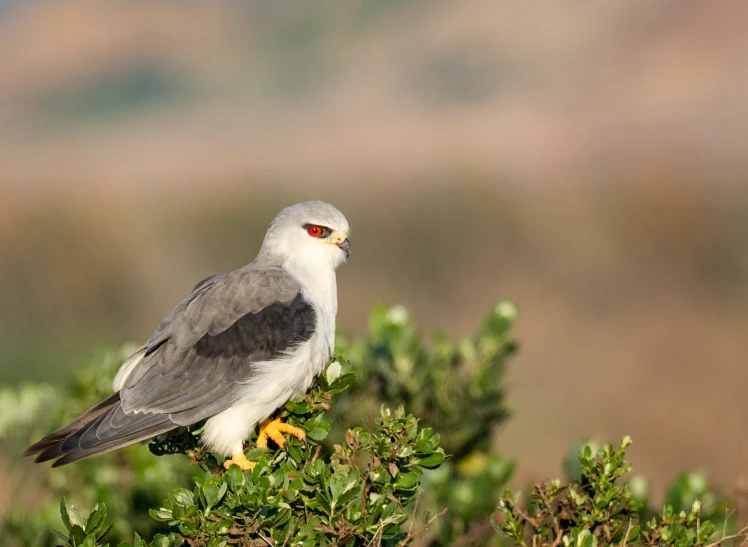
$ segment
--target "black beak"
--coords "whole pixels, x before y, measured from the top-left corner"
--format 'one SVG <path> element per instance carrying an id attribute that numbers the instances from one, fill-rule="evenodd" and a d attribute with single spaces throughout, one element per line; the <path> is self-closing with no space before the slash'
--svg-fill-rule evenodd
<path id="1" fill-rule="evenodd" d="M 347 258 L 349 257 L 351 249 L 351 244 L 348 238 L 347 238 L 342 241 L 338 243 L 337 244 L 338 247 L 345 252 Z"/>

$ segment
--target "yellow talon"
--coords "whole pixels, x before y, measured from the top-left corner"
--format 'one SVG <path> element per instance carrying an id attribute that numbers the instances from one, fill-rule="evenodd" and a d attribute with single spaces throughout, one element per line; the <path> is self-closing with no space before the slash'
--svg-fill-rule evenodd
<path id="1" fill-rule="evenodd" d="M 256 463 L 248 460 L 243 452 L 241 452 L 232 455 L 232 458 L 226 460 L 223 465 L 226 470 L 230 468 L 232 464 L 236 464 L 244 471 L 252 469 L 256 466 Z"/>
<path id="2" fill-rule="evenodd" d="M 268 438 L 272 439 L 279 447 L 283 448 L 286 442 L 281 433 L 286 433 L 292 435 L 303 441 L 306 435 L 304 431 L 296 427 L 281 422 L 279 417 L 273 420 L 266 420 L 261 423 L 257 441 L 257 447 L 267 448 L 268 444 Z"/>

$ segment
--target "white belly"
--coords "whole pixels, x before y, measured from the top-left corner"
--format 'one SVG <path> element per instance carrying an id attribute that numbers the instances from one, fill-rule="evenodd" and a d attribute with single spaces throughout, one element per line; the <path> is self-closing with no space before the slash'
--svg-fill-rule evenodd
<path id="1" fill-rule="evenodd" d="M 231 455 L 241 451 L 250 432 L 257 423 L 269 417 L 290 399 L 306 392 L 311 386 L 314 380 L 323 370 L 331 355 L 334 329 L 331 336 L 328 325 L 318 324 L 311 338 L 297 347 L 293 353 L 280 359 L 257 364 L 257 373 L 244 386 L 244 393 L 235 405 L 207 420 L 202 435 L 202 440 L 206 447 L 213 452 L 227 455 Z"/>

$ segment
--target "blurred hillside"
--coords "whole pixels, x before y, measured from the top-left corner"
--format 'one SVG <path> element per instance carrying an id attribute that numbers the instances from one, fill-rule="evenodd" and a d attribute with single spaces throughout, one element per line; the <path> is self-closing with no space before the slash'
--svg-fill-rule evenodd
<path id="1" fill-rule="evenodd" d="M 734 486 L 741 467 L 739 446 L 748 440 L 745 355 L 748 324 L 748 188 L 745 183 L 748 134 L 748 37 L 743 29 L 748 3 L 683 1 L 542 3 L 538 2 L 269 2 L 200 4 L 93 2 L 46 3 L 4 1 L 0 11 L 0 382 L 63 378 L 68 367 L 87 361 L 96 347 L 144 338 L 199 278 L 243 265 L 255 255 L 266 226 L 281 207 L 308 198 L 326 199 L 345 211 L 353 227 L 353 256 L 340 273 L 340 328 L 353 334 L 364 331 L 369 307 L 379 302 L 406 304 L 426 333 L 436 327 L 456 336 L 470 333 L 500 294 L 520 304 L 522 353 L 510 366 L 514 418 L 498 438 L 501 451 L 520 458 L 519 479 L 556 474 L 556 463 L 574 439 L 594 434 L 607 441 L 629 433 L 637 442 L 630 452 L 638 470 L 665 483 L 664 469 L 705 467 L 725 488 Z M 596 396 L 581 402 L 572 394 L 591 385 Z"/>

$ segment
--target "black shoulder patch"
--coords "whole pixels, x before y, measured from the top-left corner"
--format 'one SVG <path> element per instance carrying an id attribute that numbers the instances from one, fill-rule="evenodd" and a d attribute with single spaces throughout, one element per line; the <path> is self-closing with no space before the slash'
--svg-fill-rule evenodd
<path id="1" fill-rule="evenodd" d="M 247 360 L 255 362 L 277 358 L 284 352 L 309 339 L 314 332 L 316 325 L 316 316 L 313 306 L 304 300 L 299 292 L 294 300 L 288 303 L 276 302 L 255 313 L 249 313 L 241 317 L 226 330 L 213 336 L 205 335 L 195 344 L 194 349 L 198 356 L 209 358 L 214 357 L 237 357 L 241 360 Z"/>

